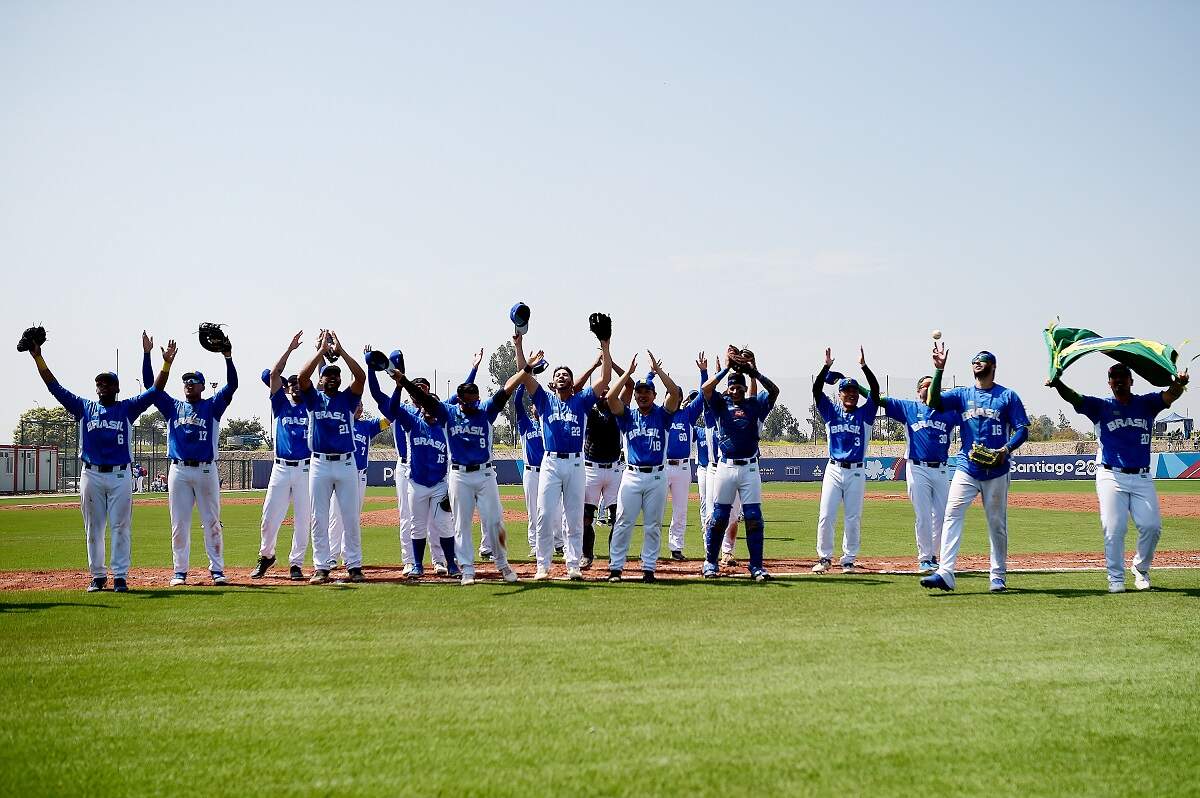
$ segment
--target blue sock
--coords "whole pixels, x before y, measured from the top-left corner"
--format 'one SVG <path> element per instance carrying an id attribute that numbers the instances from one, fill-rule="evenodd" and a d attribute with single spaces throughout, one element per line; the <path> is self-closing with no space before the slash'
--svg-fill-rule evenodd
<path id="1" fill-rule="evenodd" d="M 706 532 L 706 561 L 716 566 L 721 545 L 732 511 L 732 504 L 715 504 Z"/>
<path id="2" fill-rule="evenodd" d="M 749 554 L 749 568 L 752 573 L 763 568 L 764 530 L 764 523 L 761 512 L 761 504 L 749 504 L 742 507 L 745 521 L 745 538 Z"/>
<path id="3" fill-rule="evenodd" d="M 455 545 L 455 537 L 442 537 L 440 541 L 441 548 L 446 560 L 449 570 L 453 572 L 459 568 L 456 560 Z"/>
<path id="4" fill-rule="evenodd" d="M 414 556 L 414 563 L 418 566 L 422 566 L 426 547 L 426 539 L 413 538 L 412 541 Z"/>

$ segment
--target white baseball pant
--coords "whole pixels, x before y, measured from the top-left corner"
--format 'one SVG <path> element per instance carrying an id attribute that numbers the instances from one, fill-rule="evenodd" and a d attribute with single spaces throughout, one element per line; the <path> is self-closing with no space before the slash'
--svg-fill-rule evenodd
<path id="1" fill-rule="evenodd" d="M 613 528 L 612 543 L 610 554 L 610 570 L 622 570 L 626 562 L 633 529 L 639 514 L 642 514 L 644 535 L 641 555 L 642 571 L 654 571 L 661 546 L 661 528 L 668 490 L 668 484 L 664 473 L 661 469 L 648 473 L 628 470 L 622 480 L 617 502 L 617 519 Z"/>
<path id="2" fill-rule="evenodd" d="M 329 535 L 331 505 L 335 500 L 340 507 L 344 523 L 344 558 L 348 568 L 361 567 L 361 531 L 357 509 L 359 505 L 359 473 L 352 455 L 338 460 L 329 460 L 314 453 L 310 469 L 310 527 L 313 543 L 315 568 L 323 570 L 327 569 L 330 558 Z"/>
<path id="3" fill-rule="evenodd" d="M 946 466 L 937 468 L 910 461 L 906 464 L 907 492 L 913 507 L 915 516 L 915 536 L 919 563 L 929 561 L 937 557 L 940 550 L 946 505 L 950 486 L 949 474 Z"/>
<path id="4" fill-rule="evenodd" d="M 490 466 L 470 472 L 452 466 L 449 475 L 449 495 L 453 516 L 456 556 L 459 567 L 464 575 L 474 575 L 474 564 L 473 517 L 477 507 L 480 519 L 482 544 L 485 550 L 491 551 L 498 570 L 508 566 L 506 538 L 503 520 L 503 514 L 494 467 Z"/>
<path id="5" fill-rule="evenodd" d="M 105 578 L 105 534 L 107 525 L 111 535 L 111 571 L 115 578 L 126 578 L 131 561 L 132 481 L 128 468 L 107 472 L 85 467 L 80 478 L 80 502 L 85 531 L 89 572 L 93 578 Z"/>
<path id="6" fill-rule="evenodd" d="M 400 544 L 402 561 L 405 566 L 412 566 L 414 559 L 412 544 L 413 518 L 410 503 L 409 474 L 407 460 L 397 460 L 395 471 L 395 480 L 398 502 L 398 521 Z"/>
<path id="7" fill-rule="evenodd" d="M 585 480 L 584 503 L 595 506 L 599 508 L 611 506 L 617 503 L 624 466 L 618 463 L 608 464 L 609 468 L 602 468 L 585 462 Z"/>
<path id="8" fill-rule="evenodd" d="M 332 569 L 344 554 L 344 547 L 345 525 L 342 519 L 340 503 L 335 503 L 331 506 L 329 536 L 329 543 L 330 551 L 329 568 Z M 361 515 L 367 484 L 367 471 L 363 468 L 359 472 L 357 515 L 359 526 L 361 531 Z"/>
<path id="9" fill-rule="evenodd" d="M 408 499 L 412 521 L 411 539 L 428 541 L 428 548 L 432 562 L 436 565 L 447 565 L 446 559 L 441 549 L 441 540 L 453 535 L 452 518 L 451 513 L 441 508 L 441 503 L 448 495 L 447 481 L 444 479 L 433 486 L 424 486 L 410 479 L 408 483 Z M 414 554 L 414 564 L 422 564 L 416 562 Z"/>
<path id="10" fill-rule="evenodd" d="M 955 585 L 954 572 L 967 510 L 977 494 L 981 496 L 988 525 L 990 548 L 990 579 L 1003 579 L 1006 574 L 1007 548 L 1007 502 L 1011 473 L 988 480 L 978 480 L 961 470 L 956 470 L 950 485 L 943 528 L 938 573 L 952 589 Z"/>
<path id="11" fill-rule="evenodd" d="M 699 496 L 699 507 L 700 527 L 702 530 L 707 529 L 708 519 L 708 500 L 709 470 L 708 466 L 699 466 L 697 472 L 697 480 Z"/>
<path id="12" fill-rule="evenodd" d="M 701 472 L 706 472 L 705 483 L 705 494 L 701 501 L 701 512 L 704 526 L 702 528 L 706 530 L 715 504 L 717 463 L 711 463 L 706 469 L 700 469 Z M 742 512 L 742 502 L 741 495 L 736 495 L 732 506 L 729 526 L 725 532 L 721 549 L 723 553 L 732 554 L 736 542 L 735 525 Z"/>
<path id="13" fill-rule="evenodd" d="M 585 486 L 585 474 L 581 456 L 576 453 L 562 459 L 549 453 L 544 458 L 538 489 L 538 514 L 537 569 L 549 571 L 551 567 L 556 526 L 561 529 L 565 524 L 564 554 L 568 569 L 578 569 L 582 553 L 583 510 Z"/>
<path id="14" fill-rule="evenodd" d="M 1140 572 L 1148 573 L 1161 534 L 1162 524 L 1159 504 L 1153 480 L 1148 474 L 1129 474 L 1098 468 L 1096 474 L 1096 482 L 1104 540 L 1107 571 L 1109 582 L 1124 583 L 1124 549 L 1128 522 L 1131 516 L 1138 533 L 1136 552 L 1131 565 Z"/>
<path id="15" fill-rule="evenodd" d="M 528 540 L 530 551 L 534 552 L 536 547 L 538 515 L 537 511 L 538 487 L 540 480 L 540 467 L 533 467 L 526 465 L 523 469 L 522 480 L 528 519 Z"/>
<path id="16" fill-rule="evenodd" d="M 740 466 L 723 461 L 718 464 L 714 504 L 735 504 L 735 500 L 739 498 L 743 504 L 761 504 L 761 478 L 757 461 Z"/>
<path id="17" fill-rule="evenodd" d="M 861 540 L 861 520 L 866 481 L 863 467 L 849 468 L 831 462 L 827 465 L 823 478 L 817 533 L 817 554 L 820 559 L 832 559 L 834 529 L 840 505 L 844 507 L 842 554 L 842 565 L 854 563 L 859 551 Z"/>
<path id="18" fill-rule="evenodd" d="M 303 566 L 310 535 L 309 462 L 305 460 L 293 467 L 277 462 L 273 466 L 265 497 L 260 528 L 260 557 L 275 558 L 278 534 L 290 504 L 294 509 L 292 543 L 289 559 L 289 566 Z"/>
<path id="19" fill-rule="evenodd" d="M 675 465 L 665 464 L 665 472 L 672 509 L 671 519 L 668 537 L 668 546 L 670 551 L 682 551 L 684 547 L 687 522 L 688 503 L 691 483 L 691 467 L 690 460 L 685 460 Z"/>
<path id="20" fill-rule="evenodd" d="M 168 476 L 168 495 L 172 533 L 173 566 L 176 573 L 187 573 L 189 568 L 192 518 L 193 506 L 198 509 L 202 527 L 206 552 L 211 572 L 223 572 L 223 540 L 220 516 L 220 487 L 218 467 L 216 462 L 195 467 L 173 462 L 170 466 Z"/>

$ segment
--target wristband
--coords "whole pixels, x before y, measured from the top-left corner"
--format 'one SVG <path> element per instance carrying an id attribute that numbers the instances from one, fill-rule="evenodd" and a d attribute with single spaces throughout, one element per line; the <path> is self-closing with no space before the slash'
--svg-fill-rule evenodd
<path id="1" fill-rule="evenodd" d="M 523 367 L 522 371 L 527 374 L 532 374 L 533 370 L 533 368 L 531 365 L 527 364 L 527 365 Z"/>
<path id="2" fill-rule="evenodd" d="M 39 370 L 47 370 L 47 366 L 41 354 L 39 353 L 33 356 L 33 358 L 36 365 L 38 366 Z"/>
<path id="3" fill-rule="evenodd" d="M 164 362 L 161 370 L 164 375 L 168 375 L 172 364 L 172 362 L 164 360 Z"/>

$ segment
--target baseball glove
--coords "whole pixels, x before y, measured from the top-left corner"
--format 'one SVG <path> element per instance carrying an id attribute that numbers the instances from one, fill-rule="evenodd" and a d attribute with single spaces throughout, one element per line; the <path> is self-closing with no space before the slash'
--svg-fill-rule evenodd
<path id="1" fill-rule="evenodd" d="M 753 357 L 753 353 L 747 349 L 740 349 L 732 345 L 728 345 L 726 352 L 726 358 L 730 369 L 739 373 L 744 373 L 750 370 L 750 361 Z"/>
<path id="2" fill-rule="evenodd" d="M 207 351 L 218 353 L 227 353 L 231 351 L 231 342 L 222 330 L 221 325 L 214 323 L 202 323 L 198 331 L 200 344 Z"/>
<path id="3" fill-rule="evenodd" d="M 533 366 L 532 373 L 536 375 L 541 373 L 545 371 L 548 367 L 548 361 L 543 357 L 537 364 Z"/>
<path id="4" fill-rule="evenodd" d="M 992 449 L 984 446 L 976 441 L 968 454 L 968 458 L 972 461 L 987 468 L 991 468 L 996 466 L 1003 462 L 1006 453 L 1001 449 Z"/>
<path id="5" fill-rule="evenodd" d="M 390 368 L 392 364 L 386 354 L 378 350 L 373 350 L 366 355 L 365 359 L 368 366 L 372 371 L 384 371 Z"/>
<path id="6" fill-rule="evenodd" d="M 591 331 L 601 342 L 610 340 L 612 331 L 611 326 L 611 317 L 603 313 L 592 313 L 589 317 L 589 327 Z"/>
<path id="7" fill-rule="evenodd" d="M 46 341 L 46 333 L 44 328 L 40 326 L 35 326 L 24 330 L 18 342 L 17 347 L 17 352 L 23 352 L 31 350 L 35 346 L 41 346 Z"/>

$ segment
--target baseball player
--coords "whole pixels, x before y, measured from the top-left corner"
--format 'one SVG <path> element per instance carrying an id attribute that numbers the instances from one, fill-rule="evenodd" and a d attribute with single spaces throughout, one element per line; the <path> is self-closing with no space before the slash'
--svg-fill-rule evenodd
<path id="1" fill-rule="evenodd" d="M 132 461 L 133 422 L 150 407 L 157 393 L 154 386 L 129 400 L 118 400 L 119 378 L 114 372 L 102 372 L 95 377 L 96 400 L 83 399 L 64 388 L 45 364 L 41 344 L 33 343 L 28 349 L 38 369 L 39 374 L 52 395 L 79 423 L 79 455 L 84 465 L 80 480 L 80 502 L 86 539 L 88 566 L 91 577 L 86 592 L 104 591 L 107 583 L 105 560 L 105 532 L 107 524 L 111 538 L 111 569 L 114 592 L 127 592 L 127 576 L 131 563 L 132 483 L 129 466 Z M 153 342 L 143 333 L 144 352 L 148 353 Z"/>
<path id="2" fill-rule="evenodd" d="M 707 539 L 708 522 L 711 514 L 715 489 L 717 465 L 719 460 L 717 453 L 716 420 L 709 405 L 705 402 L 703 411 L 695 429 L 697 457 L 697 480 L 700 497 L 700 510 L 701 527 Z M 738 563 L 733 555 L 742 509 L 741 500 L 739 495 L 734 500 L 728 525 L 724 533 L 719 560 L 720 567 L 736 568 Z M 707 359 L 704 352 L 700 352 L 696 362 L 700 375 L 701 385 L 709 379 Z M 757 380 L 752 378 L 749 395 L 757 395 Z M 716 366 L 720 369 L 720 360 L 716 357 Z"/>
<path id="3" fill-rule="evenodd" d="M 171 536 L 174 572 L 170 586 L 185 585 L 189 568 L 193 509 L 199 510 L 211 580 L 218 585 L 227 584 L 224 569 L 223 537 L 220 516 L 220 481 L 217 454 L 220 419 L 227 408 L 238 386 L 238 378 L 229 347 L 223 352 L 227 374 L 226 384 L 211 397 L 204 399 L 205 377 L 201 371 L 183 373 L 184 398 L 180 400 L 165 393 L 166 383 L 177 352 L 176 342 L 171 340 L 162 352 L 164 363 L 154 385 L 160 390 L 155 397 L 155 405 L 165 418 L 168 428 L 168 497 L 172 532 Z"/>
<path id="4" fill-rule="evenodd" d="M 990 592 L 1006 591 L 1007 529 L 1007 500 L 1010 480 L 1010 455 L 1027 439 L 1029 422 L 1023 403 L 1015 392 L 995 383 L 996 357 L 989 351 L 980 351 L 971 360 L 974 384 L 941 392 L 942 371 L 949 354 L 944 345 L 935 343 L 933 349 L 934 373 L 928 395 L 929 406 L 936 411 L 944 410 L 957 413 L 960 419 L 962 448 L 950 486 L 942 534 L 941 553 L 936 572 L 921 579 L 922 587 L 949 591 L 955 588 L 955 568 L 966 512 L 976 495 L 981 495 L 989 530 L 990 552 Z"/>
<path id="5" fill-rule="evenodd" d="M 295 582 L 303 579 L 302 567 L 310 536 L 309 470 L 311 453 L 308 446 L 308 412 L 303 403 L 297 374 L 285 379 L 282 375 L 291 353 L 300 346 L 301 333 L 297 333 L 273 368 L 262 373 L 269 392 L 274 423 L 274 461 L 265 496 L 260 527 L 260 551 L 257 565 L 250 575 L 252 579 L 260 579 L 276 561 L 276 546 L 279 530 L 290 505 L 293 509 L 293 532 L 289 563 L 289 576 Z"/>
<path id="6" fill-rule="evenodd" d="M 314 554 L 314 574 L 309 580 L 311 584 L 328 583 L 330 507 L 332 501 L 338 502 L 344 526 L 344 550 L 349 582 L 366 581 L 362 571 L 361 531 L 358 514 L 360 483 L 354 455 L 353 414 L 360 403 L 366 379 L 365 371 L 344 348 L 335 332 L 323 329 L 318 334 L 315 352 L 298 374 L 301 394 L 309 414 L 309 445 L 312 455 L 310 470 L 310 525 Z M 341 368 L 332 362 L 322 367 L 315 388 L 311 378 L 314 371 L 328 356 L 330 360 L 343 359 L 354 377 L 350 387 L 342 390 Z"/>
<path id="7" fill-rule="evenodd" d="M 368 370 L 368 386 L 382 416 L 392 424 L 397 460 L 394 472 L 398 503 L 398 527 L 404 576 L 409 576 L 413 567 L 412 534 L 413 521 L 411 509 L 409 505 L 408 464 L 409 460 L 407 434 L 403 428 L 396 423 L 396 416 L 392 414 L 392 394 L 382 392 L 376 370 L 372 368 Z M 391 367 L 403 369 L 403 358 L 400 350 L 393 350 L 388 357 Z M 435 568 L 438 559 L 435 555 Z"/>
<path id="8" fill-rule="evenodd" d="M 713 505 L 706 534 L 706 559 L 702 572 L 705 579 L 719 576 L 718 553 L 723 535 L 731 516 L 735 498 L 740 496 L 746 523 L 746 541 L 749 552 L 749 571 L 757 582 L 771 578 L 763 565 L 764 525 L 761 509 L 761 476 L 758 469 L 758 451 L 760 427 L 779 395 L 779 388 L 758 370 L 753 359 L 731 345 L 727 353 L 728 364 L 703 384 L 702 393 L 715 418 L 715 431 L 720 454 L 715 486 L 711 483 L 708 490 L 713 496 Z M 746 395 L 746 375 L 754 376 L 766 389 L 753 397 Z M 716 386 L 728 376 L 726 393 L 716 393 Z"/>
<path id="9" fill-rule="evenodd" d="M 358 485 L 359 493 L 357 512 L 361 529 L 361 513 L 367 486 L 367 472 L 370 444 L 374 437 L 391 426 L 387 419 L 362 418 L 363 407 L 361 401 L 354 411 L 355 464 L 358 470 Z M 340 504 L 335 503 L 331 509 L 329 536 L 330 553 L 329 568 L 332 572 L 339 558 L 344 556 L 344 542 L 345 524 L 342 518 Z"/>
<path id="10" fill-rule="evenodd" d="M 682 405 L 673 411 L 670 425 L 668 430 L 665 472 L 672 509 L 668 538 L 671 559 L 678 561 L 684 560 L 683 550 L 685 543 L 689 494 L 692 477 L 691 465 L 692 431 L 696 422 L 701 416 L 705 406 L 704 400 L 699 391 L 692 391 Z"/>
<path id="11" fill-rule="evenodd" d="M 643 519 L 642 578 L 644 582 L 655 582 L 655 569 L 661 545 L 661 527 L 668 489 L 664 466 L 666 457 L 668 432 L 672 418 L 680 405 L 681 391 L 661 367 L 661 362 L 647 351 L 653 374 L 657 375 L 667 390 L 668 396 L 665 408 L 655 403 L 656 391 L 653 380 L 645 379 L 635 382 L 633 396 L 635 403 L 631 408 L 619 396 L 632 381 L 638 360 L 635 356 L 617 384 L 609 390 L 607 404 L 620 429 L 628 461 L 618 495 L 617 514 L 610 546 L 610 582 L 621 581 L 633 527 L 640 513 Z"/>
<path id="12" fill-rule="evenodd" d="M 834 528 L 840 504 L 844 507 L 843 551 L 841 565 L 842 573 L 853 573 L 860 544 L 861 517 L 865 491 L 864 459 L 878 405 L 876 397 L 880 395 L 878 382 L 865 361 L 865 354 L 861 346 L 859 364 L 868 382 L 869 394 L 862 406 L 858 404 L 861 392 L 857 381 L 852 378 L 841 378 L 838 383 L 839 407 L 822 392 L 826 377 L 834 361 L 830 349 L 825 349 L 825 363 L 813 384 L 813 395 L 818 410 L 827 427 L 829 459 L 823 478 L 817 533 L 818 563 L 813 566 L 813 573 L 826 573 L 831 567 Z"/>
<path id="13" fill-rule="evenodd" d="M 522 335 L 514 335 L 519 372 L 540 416 L 545 451 L 538 489 L 537 569 L 534 579 L 541 580 L 550 577 L 555 525 L 561 527 L 564 516 L 567 527 L 565 554 L 568 580 L 581 580 L 582 536 L 585 475 L 581 461 L 586 413 L 607 389 L 611 373 L 608 337 L 601 339 L 602 371 L 594 385 L 575 392 L 573 371 L 565 365 L 554 369 L 552 381 L 554 395 L 545 391 L 533 377 L 533 364 L 527 363 L 522 347 Z"/>
<path id="14" fill-rule="evenodd" d="M 591 569 L 594 560 L 595 532 L 594 524 L 601 510 L 611 518 L 616 504 L 623 473 L 621 432 L 604 396 L 597 396 L 596 404 L 587 411 L 583 447 L 585 479 L 581 570 Z M 596 368 L 602 366 L 602 358 L 598 359 L 575 383 L 575 391 L 581 391 Z M 614 364 L 613 370 L 623 374 Z"/>
<path id="15" fill-rule="evenodd" d="M 1150 472 L 1150 443 L 1155 416 L 1178 400 L 1186 388 L 1189 376 L 1186 370 L 1177 375 L 1166 390 L 1138 395 L 1132 394 L 1133 374 L 1127 365 L 1118 362 L 1108 369 L 1108 382 L 1112 397 L 1082 396 L 1058 379 L 1047 382 L 1077 411 L 1093 421 L 1098 442 L 1096 483 L 1104 541 L 1109 593 L 1125 592 L 1124 543 L 1130 516 L 1138 531 L 1136 552 L 1131 565 L 1137 590 L 1150 590 L 1149 572 L 1162 527 L 1158 498 Z"/>
<path id="16" fill-rule="evenodd" d="M 544 452 L 540 422 L 536 408 L 526 405 L 527 390 L 522 382 L 516 389 L 513 399 L 517 418 L 518 432 L 522 440 L 523 454 L 522 480 L 528 519 L 528 539 L 531 560 L 536 557 L 537 495 Z"/>
<path id="17" fill-rule="evenodd" d="M 481 550 L 487 551 L 495 561 L 499 573 L 508 582 L 517 582 L 517 575 L 508 564 L 506 539 L 496 474 L 491 462 L 492 450 L 492 427 L 512 392 L 525 376 L 518 370 L 498 391 L 481 403 L 479 387 L 473 382 L 464 382 L 457 387 L 455 400 L 444 402 L 450 457 L 449 494 L 455 529 L 456 556 L 461 573 L 461 585 L 474 584 L 474 546 L 472 538 L 473 513 L 478 506 L 482 541 Z M 476 362 L 482 359 L 482 349 Z M 535 362 L 542 358 L 539 352 Z"/>
<path id="18" fill-rule="evenodd" d="M 950 482 L 947 466 L 951 430 L 958 424 L 958 416 L 948 411 L 935 411 L 927 405 L 928 390 L 932 382 L 931 376 L 923 376 L 917 381 L 917 401 L 883 397 L 882 404 L 887 417 L 904 424 L 906 443 L 906 481 L 908 494 L 915 513 L 915 532 L 919 573 L 929 573 L 936 570 Z"/>
<path id="19" fill-rule="evenodd" d="M 408 503 L 412 516 L 412 532 L 413 566 L 407 575 L 414 580 L 424 575 L 424 555 L 427 541 L 432 538 L 440 545 L 430 547 L 437 575 L 461 576 L 456 557 L 447 480 L 449 448 L 446 431 L 447 413 L 438 396 L 428 390 L 428 385 L 408 380 L 402 371 L 395 367 L 391 374 L 397 386 L 392 396 L 389 411 L 397 426 L 405 431 L 408 442 Z M 402 390 L 407 390 L 414 403 L 402 401 Z M 438 548 L 444 558 L 444 567 L 438 567 Z"/>

